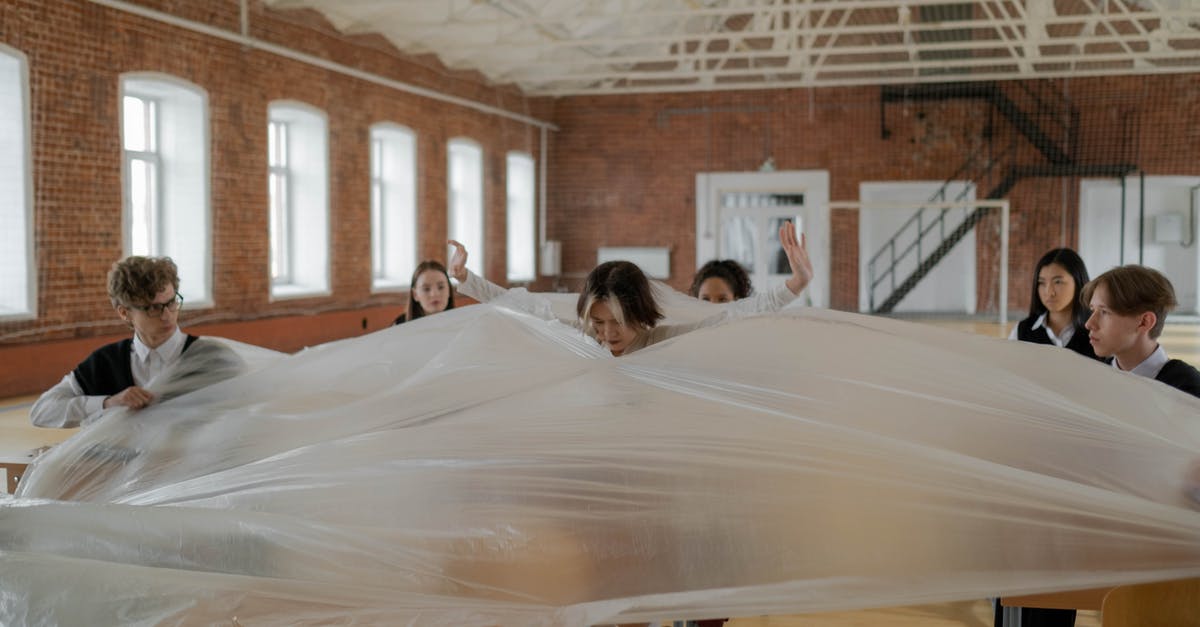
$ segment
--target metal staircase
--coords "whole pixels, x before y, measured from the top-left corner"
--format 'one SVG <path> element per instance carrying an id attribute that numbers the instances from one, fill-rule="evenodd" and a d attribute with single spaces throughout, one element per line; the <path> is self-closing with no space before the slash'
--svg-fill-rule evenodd
<path id="1" fill-rule="evenodd" d="M 1074 159 L 1078 137 L 1078 114 L 1067 98 L 1048 82 L 1028 82 L 1010 83 L 981 82 L 883 86 L 881 96 L 881 123 L 886 121 L 885 108 L 888 103 L 957 99 L 976 99 L 989 103 L 992 111 L 1001 115 L 1016 132 L 998 155 L 984 157 L 982 148 L 969 156 L 929 200 L 930 205 L 961 201 L 978 185 L 995 180 L 985 199 L 1004 198 L 1021 179 L 1032 177 L 1104 176 L 1122 177 L 1137 169 L 1132 163 L 1086 164 Z M 869 306 L 871 313 L 890 313 L 974 228 L 991 209 L 977 208 L 947 231 L 950 209 L 920 207 L 868 261 Z M 1020 151 L 1019 137 L 1035 149 L 1042 161 L 1031 165 L 1016 165 L 1011 163 Z M 947 199 L 947 191 L 951 185 L 964 180 L 972 183 L 953 199 Z M 898 276 L 900 265 L 909 262 L 913 254 L 917 266 L 901 280 Z M 876 306 L 876 287 L 889 283 L 890 293 Z M 934 247 L 923 245 L 923 240 L 937 228 L 938 242 Z"/>

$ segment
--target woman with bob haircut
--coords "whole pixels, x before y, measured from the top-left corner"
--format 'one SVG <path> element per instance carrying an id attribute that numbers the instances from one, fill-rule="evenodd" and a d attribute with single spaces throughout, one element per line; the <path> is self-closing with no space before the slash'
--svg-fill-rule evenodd
<path id="1" fill-rule="evenodd" d="M 655 298 L 650 282 L 640 268 L 628 261 L 604 262 L 592 270 L 587 277 L 576 307 L 577 320 L 569 322 L 598 342 L 615 356 L 624 355 L 674 336 L 718 323 L 730 312 L 725 312 L 695 323 L 671 325 L 658 325 L 664 317 Z M 775 312 L 794 300 L 813 278 L 813 270 L 802 235 L 799 239 L 790 221 L 780 227 L 780 240 L 793 273 L 780 287 L 737 304 L 732 311 L 744 313 Z M 502 296 L 507 290 L 466 270 L 467 251 L 461 243 L 449 240 L 454 249 L 449 268 L 450 275 L 459 281 L 460 292 L 481 302 L 487 302 Z"/>
<path id="2" fill-rule="evenodd" d="M 700 268 L 695 275 L 689 293 L 693 297 L 709 302 L 718 303 L 730 302 L 748 297 L 752 290 L 750 277 L 740 263 L 732 259 L 710 260 Z"/>
<path id="3" fill-rule="evenodd" d="M 1089 280 L 1087 269 L 1083 261 L 1076 252 L 1068 248 L 1056 248 L 1045 253 L 1038 261 L 1034 270 L 1028 317 L 1018 323 L 1011 332 L 1009 339 L 1068 348 L 1089 358 L 1098 359 L 1090 343 L 1084 326 L 1089 313 L 1080 298 L 1082 290 Z"/>
<path id="4" fill-rule="evenodd" d="M 454 290 L 450 283 L 449 276 L 444 265 L 436 260 L 425 260 L 418 265 L 412 275 L 406 311 L 398 316 L 392 324 L 396 325 L 454 308 Z"/>

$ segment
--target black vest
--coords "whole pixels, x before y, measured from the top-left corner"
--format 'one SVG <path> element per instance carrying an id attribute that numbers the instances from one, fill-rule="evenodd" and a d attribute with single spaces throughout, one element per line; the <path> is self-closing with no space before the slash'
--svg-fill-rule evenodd
<path id="1" fill-rule="evenodd" d="M 1186 362 L 1176 359 L 1171 359 L 1162 368 L 1155 379 L 1194 396 L 1200 397 L 1200 371 Z"/>
<path id="2" fill-rule="evenodd" d="M 76 367 L 73 374 L 86 396 L 107 396 L 116 394 L 135 384 L 132 373 L 131 358 L 133 339 L 129 338 L 103 346 L 98 349 Z M 184 346 L 184 352 L 196 340 L 197 336 L 187 335 Z"/>
<path id="3" fill-rule="evenodd" d="M 1022 341 L 1041 344 L 1051 345 L 1052 343 L 1044 327 L 1034 330 L 1033 326 L 1038 317 L 1029 317 L 1018 323 L 1018 339 Z M 1076 328 L 1071 340 L 1066 343 L 1065 347 L 1089 358 L 1100 360 L 1095 354 L 1090 342 L 1086 329 Z"/>

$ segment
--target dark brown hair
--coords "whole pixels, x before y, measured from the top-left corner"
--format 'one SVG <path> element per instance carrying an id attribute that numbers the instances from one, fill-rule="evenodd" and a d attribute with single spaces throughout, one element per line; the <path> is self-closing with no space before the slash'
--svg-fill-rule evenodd
<path id="1" fill-rule="evenodd" d="M 426 315 L 420 303 L 415 299 L 416 285 L 419 276 L 426 271 L 433 270 L 440 272 L 446 279 L 449 294 L 445 310 L 454 309 L 454 289 L 444 265 L 436 260 L 427 260 L 420 263 L 414 271 L 411 278 L 407 310 L 401 317 L 396 320 L 396 324 L 417 319 Z"/>
<path id="2" fill-rule="evenodd" d="M 588 316 L 593 305 L 600 300 L 606 302 L 619 324 L 636 329 L 652 329 L 664 316 L 654 299 L 649 281 L 639 267 L 629 261 L 609 261 L 596 266 L 587 277 L 577 303 L 577 314 L 582 324 L 588 329 Z"/>
<path id="3" fill-rule="evenodd" d="M 1173 287 L 1168 279 L 1159 271 L 1140 265 L 1131 264 L 1114 268 L 1098 276 L 1084 287 L 1081 298 L 1084 306 L 1088 308 L 1095 288 L 1100 285 L 1104 285 L 1109 297 L 1108 308 L 1116 313 L 1125 316 L 1133 316 L 1148 312 L 1155 313 L 1156 323 L 1149 333 L 1150 339 L 1157 339 L 1161 333 L 1166 319 L 1166 314 L 1177 305 Z"/>
<path id="4" fill-rule="evenodd" d="M 159 292 L 171 285 L 178 294 L 179 280 L 177 266 L 170 257 L 161 257 L 130 256 L 113 264 L 108 274 L 108 294 L 113 306 L 144 306 L 152 303 Z"/>
<path id="5" fill-rule="evenodd" d="M 747 298 L 752 290 L 750 277 L 742 265 L 731 259 L 709 261 L 700 268 L 695 275 L 689 292 L 691 296 L 698 297 L 701 285 L 710 278 L 717 278 L 725 281 L 736 299 Z"/>

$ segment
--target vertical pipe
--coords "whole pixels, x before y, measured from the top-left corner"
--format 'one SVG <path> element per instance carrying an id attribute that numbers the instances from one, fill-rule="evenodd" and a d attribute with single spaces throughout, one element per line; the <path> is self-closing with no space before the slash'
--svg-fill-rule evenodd
<path id="1" fill-rule="evenodd" d="M 1124 252 L 1125 245 L 1126 209 L 1126 178 L 1123 174 L 1120 179 L 1121 185 L 1121 201 L 1120 224 L 1120 240 L 1119 245 L 1120 255 L 1118 265 L 1122 265 L 1125 263 Z"/>
<path id="2" fill-rule="evenodd" d="M 547 136 L 548 130 L 544 127 L 540 127 L 539 165 L 539 220 L 538 255 L 539 259 L 547 239 L 546 235 L 547 223 L 547 200 L 546 196 L 547 184 Z"/>
<path id="3" fill-rule="evenodd" d="M 248 0 L 240 0 L 240 19 L 241 35 L 244 37 L 249 37 L 249 21 Z"/>
<path id="4" fill-rule="evenodd" d="M 1000 322 L 1002 329 L 1007 326 L 1008 273 L 1009 221 L 1009 204 L 1004 200 L 1001 206 L 1000 253 Z"/>
<path id="5" fill-rule="evenodd" d="M 1138 217 L 1139 221 L 1138 230 L 1139 235 L 1138 250 L 1138 263 L 1143 265 L 1144 241 L 1144 204 L 1145 174 L 1143 169 L 1139 173 L 1139 210 Z"/>

